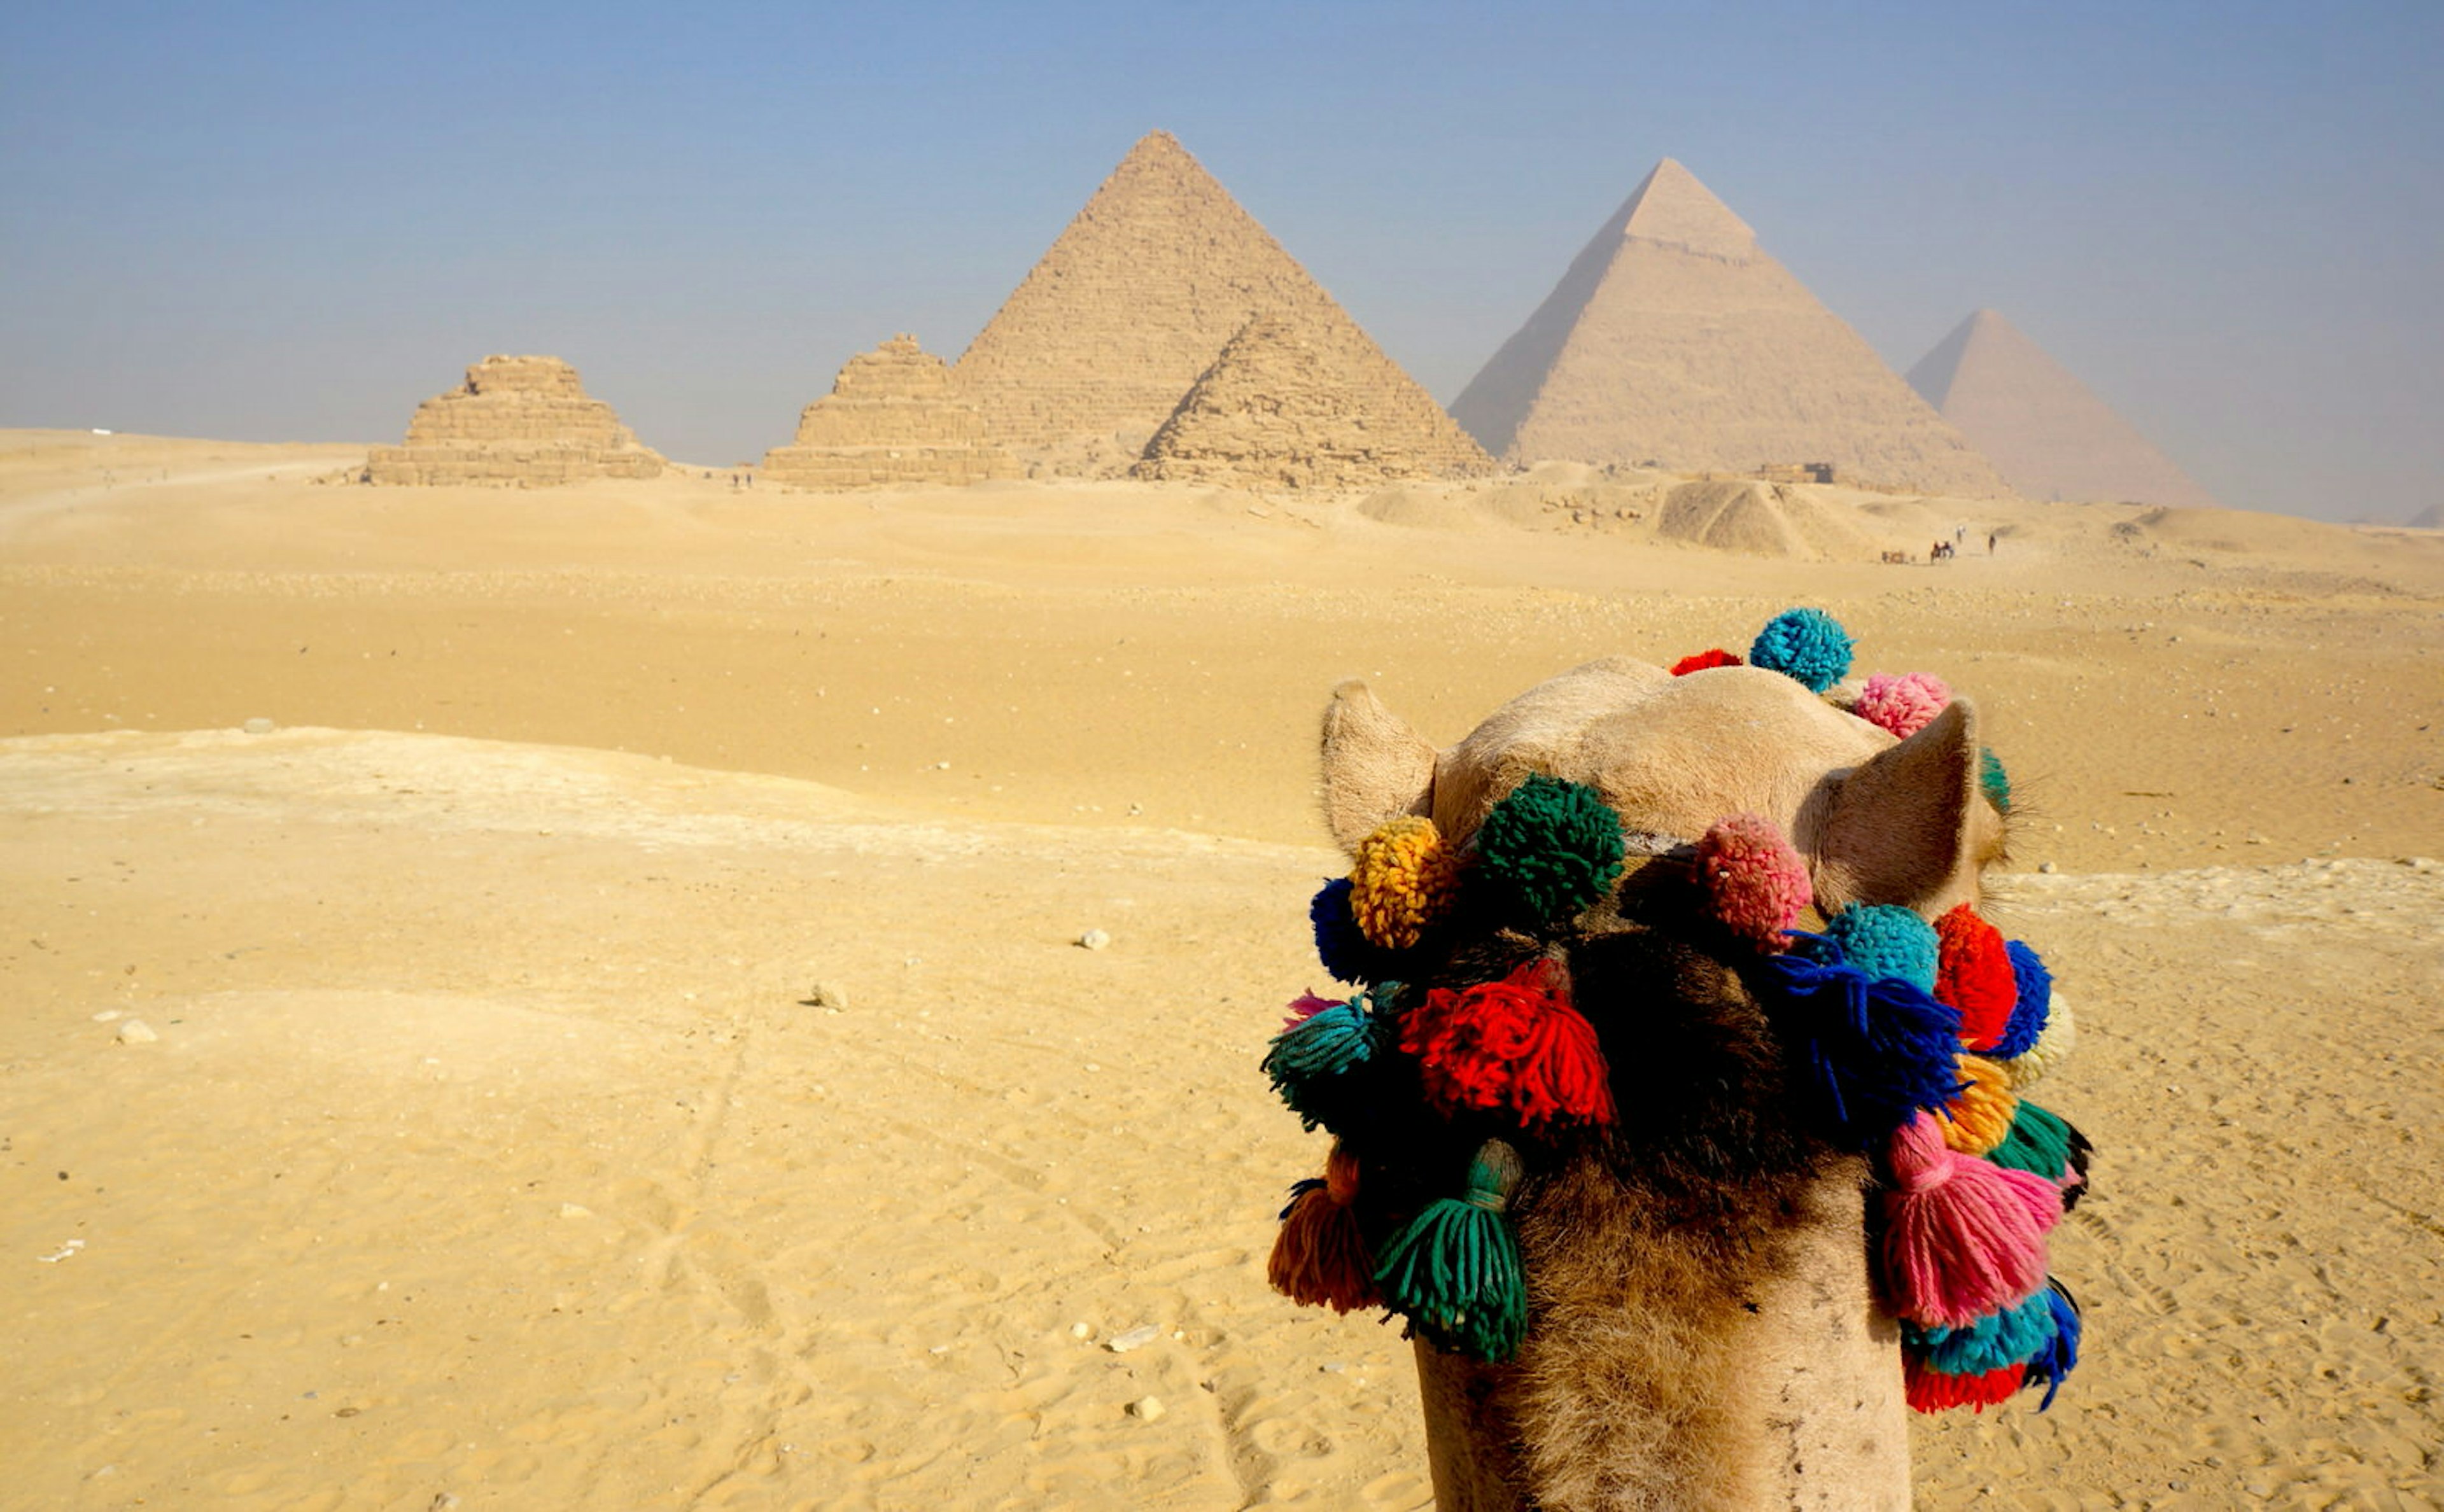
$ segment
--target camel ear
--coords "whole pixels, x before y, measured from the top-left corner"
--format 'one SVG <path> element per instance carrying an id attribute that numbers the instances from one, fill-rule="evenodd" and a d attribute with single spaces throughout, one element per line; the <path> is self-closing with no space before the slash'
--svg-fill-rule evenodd
<path id="1" fill-rule="evenodd" d="M 1436 750 L 1382 704 L 1361 681 L 1353 679 L 1338 686 L 1324 713 L 1322 732 L 1323 800 L 1327 826 L 1336 843 L 1352 854 L 1360 840 L 1386 820 L 1402 815 L 1430 813 Z"/>
<path id="2" fill-rule="evenodd" d="M 1981 795 L 1975 712 L 1970 704 L 1956 699 L 1922 728 L 1852 770 L 1832 791 L 1817 843 L 1817 894 L 1828 913 L 1850 901 L 1902 904 L 1932 915 L 1976 895 L 1978 871 L 2000 847 L 2001 820 Z"/>

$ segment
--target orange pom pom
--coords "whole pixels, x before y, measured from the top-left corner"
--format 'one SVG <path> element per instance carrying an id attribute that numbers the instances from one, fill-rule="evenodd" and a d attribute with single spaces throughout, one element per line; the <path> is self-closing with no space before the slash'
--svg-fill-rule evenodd
<path id="1" fill-rule="evenodd" d="M 1966 1085 L 1937 1115 L 1947 1147 L 1965 1154 L 1981 1157 L 1999 1146 L 2009 1134 L 2020 1102 L 2010 1088 L 2009 1074 L 2002 1064 L 1988 1059 L 1965 1054 L 1956 1058 L 1957 1076 Z"/>
<path id="2" fill-rule="evenodd" d="M 1432 819 L 1406 815 L 1384 822 L 1359 842 L 1350 875 L 1352 914 L 1367 940 L 1384 950 L 1404 950 L 1414 947 L 1449 908 L 1456 888 L 1459 857 L 1443 840 Z"/>
<path id="3" fill-rule="evenodd" d="M 1341 1314 L 1382 1304 L 1374 1281 L 1374 1263 L 1353 1211 L 1360 1170 L 1356 1160 L 1337 1141 L 1327 1158 L 1324 1177 L 1298 1182 L 1282 1215 L 1282 1226 L 1268 1262 L 1268 1278 L 1274 1289 L 1302 1305 L 1326 1306 Z"/>

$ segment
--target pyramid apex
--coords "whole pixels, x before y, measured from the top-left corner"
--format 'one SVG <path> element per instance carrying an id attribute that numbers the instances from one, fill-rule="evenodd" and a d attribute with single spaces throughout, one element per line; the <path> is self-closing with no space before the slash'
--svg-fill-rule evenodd
<path id="1" fill-rule="evenodd" d="M 1667 157 L 1659 161 L 1626 205 L 1621 234 L 1626 238 L 1648 241 L 1702 255 L 1742 262 L 1756 253 L 1754 230 L 1731 211 L 1677 160 Z"/>

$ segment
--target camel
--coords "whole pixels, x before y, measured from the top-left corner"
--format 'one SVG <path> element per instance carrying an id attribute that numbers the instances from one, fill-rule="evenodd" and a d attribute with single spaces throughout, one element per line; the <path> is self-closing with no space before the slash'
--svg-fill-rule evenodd
<path id="1" fill-rule="evenodd" d="M 1757 998 L 1755 960 L 1707 916 L 1688 845 L 1728 815 L 1754 816 L 1788 838 L 1824 918 L 1853 902 L 1898 905 L 1930 920 L 1978 897 L 1980 873 L 2002 854 L 2007 817 L 1984 787 L 1975 709 L 1957 699 L 1901 739 L 1775 670 L 1721 664 L 1683 675 L 1620 657 L 1577 667 L 1514 698 L 1452 747 L 1436 750 L 1358 681 L 1335 689 L 1322 723 L 1323 796 L 1328 830 L 1354 858 L 1403 822 L 1468 857 L 1499 802 L 1533 778 L 1584 785 L 1620 816 L 1627 859 L 1623 877 L 1558 932 L 1467 913 L 1421 935 L 1402 968 L 1417 991 L 1487 980 L 1524 957 L 1564 981 L 1600 1041 L 1613 1105 L 1604 1130 L 1539 1141 L 1493 1190 L 1480 1163 L 1469 1202 L 1507 1211 L 1524 1277 L 1527 1322 L 1509 1358 L 1476 1358 L 1432 1326 L 1414 1329 L 1435 1499 L 1449 1512 L 1614 1508 L 1906 1507 L 1911 1498 L 1899 1328 L 1869 1273 L 1872 1154 L 1822 1138 L 1795 1110 L 1805 1100 Z M 1454 1137 L 1443 1125 L 1422 1123 L 1336 1146 L 1334 1196 L 1372 1226 L 1424 1200 L 1400 1175 Z"/>

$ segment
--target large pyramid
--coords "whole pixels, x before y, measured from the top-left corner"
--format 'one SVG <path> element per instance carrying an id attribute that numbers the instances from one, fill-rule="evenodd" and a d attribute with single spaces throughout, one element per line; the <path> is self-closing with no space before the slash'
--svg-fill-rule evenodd
<path id="1" fill-rule="evenodd" d="M 1438 406 L 1349 322 L 1302 322 L 1277 314 L 1256 318 L 1231 340 L 1150 442 L 1132 473 L 1141 478 L 1208 482 L 1246 487 L 1338 488 L 1489 471 L 1492 461 Z"/>
<path id="2" fill-rule="evenodd" d="M 2091 391 L 1996 311 L 1982 308 L 1967 319 L 1909 372 L 1908 382 L 1990 460 L 2012 489 L 2034 499 L 2073 501 L 2128 501 L 2168 506 L 2213 507 L 2215 501 Z"/>
<path id="3" fill-rule="evenodd" d="M 1157 130 L 1137 143 L 960 358 L 954 370 L 964 395 L 983 412 L 990 442 L 1038 450 L 1099 445 L 1133 460 L 1234 337 L 1259 316 L 1279 316 L 1301 331 L 1331 331 L 1334 343 L 1355 339 L 1428 407 L 1433 401 L 1380 353 L 1337 304 L 1173 137 Z"/>
<path id="4" fill-rule="evenodd" d="M 1450 411 L 1490 452 L 1515 461 L 1657 462 L 1671 469 L 1748 471 L 1769 464 L 1830 462 L 1841 479 L 1964 496 L 1994 496 L 2009 492 L 1995 470 L 1880 360 L 1869 345 L 1757 245 L 1753 230 L 1676 161 L 1665 158 L 1578 255 L 1555 289 L 1460 395 Z"/>

